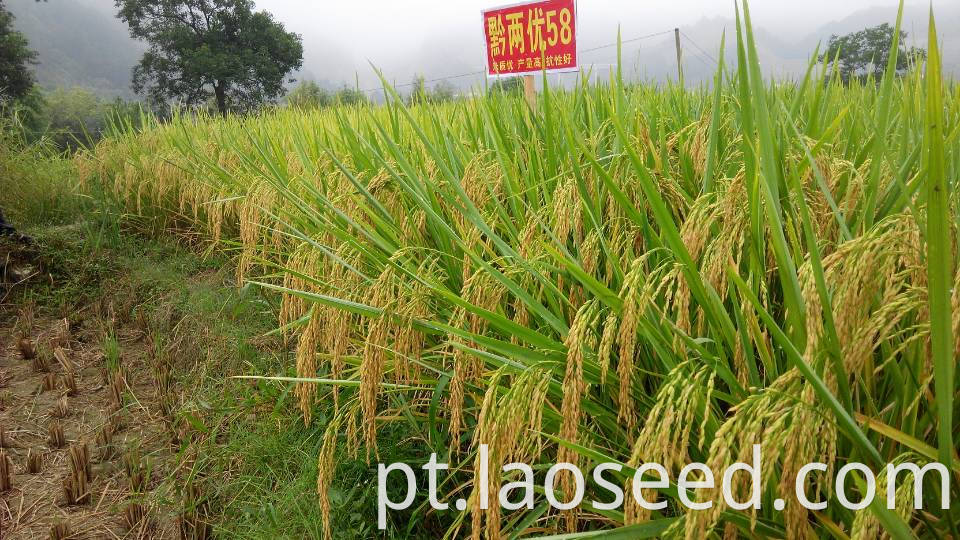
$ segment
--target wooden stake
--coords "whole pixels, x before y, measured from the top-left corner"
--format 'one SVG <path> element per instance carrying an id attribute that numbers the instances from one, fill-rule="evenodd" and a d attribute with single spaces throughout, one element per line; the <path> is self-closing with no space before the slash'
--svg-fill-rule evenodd
<path id="1" fill-rule="evenodd" d="M 678 80 L 679 84 L 683 87 L 684 81 L 682 63 L 682 53 L 679 28 L 675 28 L 675 34 L 676 54 L 677 58 Z"/>
<path id="2" fill-rule="evenodd" d="M 524 94 L 527 102 L 531 109 L 536 109 L 536 93 L 534 75 L 523 75 L 524 85 Z"/>

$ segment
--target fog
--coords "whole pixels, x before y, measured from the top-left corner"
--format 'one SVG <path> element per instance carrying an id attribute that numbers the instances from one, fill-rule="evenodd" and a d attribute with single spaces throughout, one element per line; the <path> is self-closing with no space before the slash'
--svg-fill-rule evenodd
<path id="1" fill-rule="evenodd" d="M 370 65 L 378 66 L 390 81 L 403 85 L 419 73 L 430 79 L 484 70 L 480 10 L 511 2 L 492 0 L 427 1 L 356 0 L 349 2 L 307 2 L 303 0 L 257 0 L 257 7 L 272 12 L 287 28 L 302 35 L 305 48 L 304 70 L 300 77 L 331 85 L 359 83 L 363 88 L 379 85 Z M 685 63 L 694 80 L 712 72 L 710 55 L 715 58 L 722 30 L 732 32 L 733 0 L 675 0 L 667 2 L 608 0 L 581 0 L 578 4 L 578 46 L 582 50 L 615 42 L 619 27 L 625 40 L 680 27 L 684 32 Z M 802 70 L 818 41 L 826 41 L 834 30 L 844 31 L 844 20 L 849 20 L 852 32 L 874 21 L 894 20 L 897 0 L 754 0 L 750 5 L 755 26 L 760 30 L 758 40 L 767 57 L 766 68 L 772 73 L 790 75 Z M 639 76 L 654 79 L 669 77 L 676 70 L 672 34 L 630 43 L 623 49 Z M 615 46 L 580 55 L 581 65 L 602 73 L 617 59 Z M 926 32 L 925 16 L 928 3 L 908 4 L 905 31 Z M 934 7 L 945 20 L 939 26 L 956 28 L 960 21 L 954 0 L 935 0 Z M 482 75 L 451 80 L 459 87 L 482 83 Z"/>
<path id="2" fill-rule="evenodd" d="M 380 84 L 371 66 L 380 68 L 389 82 L 406 91 L 416 74 L 430 80 L 462 75 L 447 82 L 463 91 L 485 84 L 481 10 L 516 0 L 362 0 L 325 2 L 305 0 L 255 0 L 257 9 L 268 11 L 289 30 L 301 34 L 305 48 L 303 69 L 291 77 L 296 80 L 313 80 L 328 88 L 358 85 L 376 100 Z M 622 32 L 624 73 L 628 79 L 660 82 L 677 79 L 677 67 L 673 28 L 682 30 L 683 71 L 688 85 L 712 79 L 722 33 L 733 39 L 734 0 L 673 0 L 667 1 L 579 0 L 577 20 L 580 68 L 596 77 L 607 77 L 617 57 L 616 42 L 618 28 Z M 39 53 L 38 78 L 45 87 L 90 86 L 103 95 L 130 97 L 130 71 L 142 55 L 143 45 L 130 40 L 125 25 L 115 18 L 114 0 L 5 0 L 17 18 L 16 23 Z M 818 44 L 825 44 L 832 34 L 842 35 L 896 19 L 897 0 L 754 0 L 750 3 L 761 66 L 768 75 L 793 78 L 802 74 Z M 960 76 L 960 3 L 956 0 L 933 0 L 941 40 L 945 73 Z M 925 46 L 929 4 L 924 0 L 908 0 L 904 23 L 910 45 Z M 550 76 L 555 84 L 570 84 L 578 73 Z M 734 62 L 732 46 L 727 49 L 729 61 Z"/>

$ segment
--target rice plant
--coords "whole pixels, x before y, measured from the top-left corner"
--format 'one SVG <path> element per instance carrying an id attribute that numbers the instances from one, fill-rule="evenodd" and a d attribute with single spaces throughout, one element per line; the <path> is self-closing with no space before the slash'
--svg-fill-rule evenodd
<path id="1" fill-rule="evenodd" d="M 696 88 L 626 83 L 617 70 L 601 86 L 582 81 L 569 91 L 546 87 L 536 108 L 506 94 L 409 108 L 384 81 L 389 101 L 381 107 L 347 106 L 316 111 L 278 110 L 224 119 L 185 114 L 139 131 L 123 126 L 76 161 L 84 188 L 108 196 L 148 232 L 176 231 L 236 255 L 238 283 L 252 282 L 282 295 L 279 328 L 297 346 L 295 388 L 306 423 L 321 399 L 336 406 L 319 457 L 318 502 L 328 514 L 336 451 L 359 452 L 376 461 L 378 429 L 387 422 L 405 422 L 426 456 L 435 451 L 452 463 L 451 490 L 468 494 L 468 505 L 451 519 L 448 537 L 499 538 L 536 530 L 585 536 L 599 529 L 618 529 L 629 538 L 722 536 L 871 538 L 958 537 L 960 515 L 939 509 L 938 485 L 926 476 L 924 510 L 914 510 L 908 492 L 897 492 L 894 511 L 877 502 L 855 512 L 835 504 L 814 513 L 797 504 L 792 481 L 803 464 L 822 461 L 831 473 L 846 463 L 941 462 L 958 478 L 955 358 L 960 346 L 960 276 L 956 269 L 957 177 L 960 166 L 960 86 L 942 78 L 935 26 L 931 24 L 927 59 L 902 78 L 889 68 L 881 80 L 841 82 L 830 64 L 812 64 L 798 81 L 768 81 L 761 72 L 746 2 L 737 13 L 735 66 L 720 62 L 713 85 Z M 762 448 L 764 477 L 760 510 L 729 509 L 716 488 L 697 495 L 711 510 L 686 511 L 675 483 L 653 495 L 669 502 L 664 510 L 648 511 L 630 500 L 619 510 L 548 511 L 541 492 L 533 509 L 480 510 L 472 473 L 481 443 L 489 446 L 491 471 L 510 461 L 571 462 L 587 470 L 600 461 L 621 464 L 624 485 L 644 463 L 662 463 L 674 479 L 684 463 L 703 462 L 716 472 L 737 461 L 749 462 L 754 443 Z M 810 478 L 808 493 L 831 494 L 830 474 Z M 560 478 L 561 491 L 570 494 L 570 478 Z M 433 511 L 424 501 L 414 515 Z M 741 501 L 751 486 L 737 485 Z"/>

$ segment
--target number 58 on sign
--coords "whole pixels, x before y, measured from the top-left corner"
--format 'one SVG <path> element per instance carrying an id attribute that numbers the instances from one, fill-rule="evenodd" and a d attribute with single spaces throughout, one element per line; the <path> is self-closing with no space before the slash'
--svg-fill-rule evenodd
<path id="1" fill-rule="evenodd" d="M 543 0 L 493 8 L 482 12 L 487 61 L 487 76 L 527 74 L 541 71 L 554 72 L 573 71 L 577 69 L 576 39 L 576 13 L 575 0 Z"/>

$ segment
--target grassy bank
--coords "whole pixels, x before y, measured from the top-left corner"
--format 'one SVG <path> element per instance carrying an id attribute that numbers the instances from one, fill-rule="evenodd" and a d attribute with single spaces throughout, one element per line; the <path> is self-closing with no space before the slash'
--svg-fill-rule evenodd
<path id="1" fill-rule="evenodd" d="M 44 275 L 12 289 L 0 309 L 3 321 L 13 321 L 26 304 L 36 306 L 36 317 L 67 318 L 78 324 L 96 312 L 105 313 L 112 325 L 144 325 L 147 346 L 159 343 L 173 366 L 174 405 L 170 424 L 187 435 L 173 440 L 170 452 L 191 464 L 186 473 L 162 479 L 148 496 L 148 506 L 158 523 L 173 520 L 182 509 L 183 488 L 189 478 L 202 478 L 202 501 L 208 509 L 203 517 L 217 538 L 317 538 L 322 517 L 315 499 L 317 455 L 333 407 L 319 407 L 317 422 L 305 428 L 288 384 L 269 382 L 249 382 L 229 377 L 260 374 L 293 375 L 291 355 L 281 339 L 269 333 L 275 328 L 278 296 L 251 287 L 235 288 L 233 261 L 216 254 L 201 256 L 193 247 L 167 239 L 146 237 L 125 225 L 121 214 L 106 213 L 122 219 L 103 219 L 104 201 L 83 200 L 68 189 L 58 193 L 59 202 L 69 202 L 52 213 L 45 205 L 13 207 L 17 227 L 33 237 L 32 258 Z M 343 454 L 344 469 L 334 488 L 338 493 L 337 538 L 360 538 L 370 532 L 369 516 L 375 512 L 375 494 L 367 480 L 374 472 L 365 462 Z M 5 192 L 23 196 L 48 180 L 59 188 L 70 185 L 69 176 L 56 178 L 53 172 L 66 173 L 70 168 L 46 156 L 28 165 L 23 153 L 24 173 Z M 403 434 L 396 433 L 387 455 L 404 458 Z M 417 534 L 395 528 L 390 535 L 399 538 Z M 147 455 L 168 449 L 144 448 Z"/>

